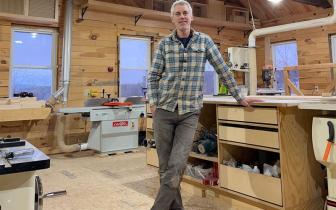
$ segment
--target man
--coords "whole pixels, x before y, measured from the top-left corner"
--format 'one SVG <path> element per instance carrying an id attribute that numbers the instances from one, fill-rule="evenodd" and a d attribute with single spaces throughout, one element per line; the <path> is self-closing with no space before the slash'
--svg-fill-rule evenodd
<path id="1" fill-rule="evenodd" d="M 257 100 L 249 98 L 241 98 L 235 81 L 229 73 L 229 69 L 216 46 L 210 37 L 205 34 L 194 31 L 191 27 L 191 22 L 193 19 L 191 6 L 186 0 L 178 0 L 171 6 L 171 14 L 172 22 L 176 27 L 172 34 L 162 40 L 159 45 L 154 57 L 152 67 L 148 76 L 148 96 L 151 110 L 153 114 L 154 126 L 154 137 L 156 144 L 159 160 L 160 188 L 153 206 L 151 210 L 183 210 L 182 200 L 180 190 L 180 183 L 192 145 L 194 136 L 198 122 L 200 110 L 203 104 L 203 85 L 205 64 L 207 60 L 213 65 L 220 78 L 227 86 L 231 94 L 241 105 L 248 106 Z"/>

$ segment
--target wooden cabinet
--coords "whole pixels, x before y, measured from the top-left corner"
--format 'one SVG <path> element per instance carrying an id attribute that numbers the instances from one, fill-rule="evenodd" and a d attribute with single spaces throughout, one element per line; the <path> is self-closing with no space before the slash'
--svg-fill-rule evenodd
<path id="1" fill-rule="evenodd" d="M 183 182 L 202 190 L 202 196 L 211 191 L 223 199 L 236 204 L 226 208 L 230 210 L 237 209 L 247 210 L 256 209 L 275 210 L 303 209 L 312 210 L 323 209 L 324 195 L 326 191 L 324 183 L 325 172 L 321 169 L 320 165 L 315 159 L 312 146 L 311 133 L 312 118 L 320 113 L 312 111 L 300 110 L 295 106 L 277 105 L 257 106 L 252 110 L 230 103 L 210 103 L 205 103 L 200 116 L 200 125 L 210 127 L 215 123 L 217 130 L 218 154 L 216 158 L 191 152 L 189 159 L 192 163 L 203 162 L 218 164 L 219 176 L 218 186 L 203 185 L 201 180 L 186 176 L 184 176 Z M 258 167 L 261 173 L 256 173 L 224 164 L 224 160 L 228 161 L 232 158 L 245 164 L 259 162 Z M 263 163 L 273 165 L 277 160 L 280 166 L 280 177 L 271 176 L 263 174 Z M 152 118 L 147 121 L 147 135 L 153 135 L 152 124 Z M 152 166 L 153 154 L 154 150 L 150 149 L 147 153 L 147 162 Z M 242 202 L 247 207 L 240 207 Z"/>
<path id="2" fill-rule="evenodd" d="M 311 209 L 309 210 L 321 209 L 323 205 L 322 193 L 316 193 L 325 191 L 323 184 L 323 172 L 314 158 L 311 139 L 311 125 L 313 113 L 301 110 L 296 107 L 255 107 L 252 111 L 239 106 L 225 105 L 217 105 L 219 176 L 220 189 L 228 190 L 243 197 L 247 196 L 254 200 L 267 206 L 265 209 Z M 222 164 L 232 158 L 239 162 L 249 164 L 259 161 L 259 168 L 261 174 Z M 278 160 L 280 164 L 280 176 L 276 177 L 263 174 L 263 161 L 271 166 Z M 308 203 L 314 203 L 311 207 Z"/>

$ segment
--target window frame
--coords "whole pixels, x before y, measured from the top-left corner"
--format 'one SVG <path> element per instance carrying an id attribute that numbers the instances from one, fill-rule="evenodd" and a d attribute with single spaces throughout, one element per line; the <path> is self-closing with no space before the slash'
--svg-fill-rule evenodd
<path id="1" fill-rule="evenodd" d="M 138 69 L 130 68 L 126 68 L 123 70 L 146 70 L 146 79 L 149 69 L 151 68 L 152 56 L 152 37 L 141 36 L 137 36 L 127 35 L 122 34 L 118 36 L 118 82 L 118 97 L 122 97 L 122 93 L 121 86 L 122 85 L 120 75 L 121 77 L 121 40 L 123 39 L 142 40 L 148 41 L 149 45 L 148 52 L 149 55 L 147 61 L 148 69 L 144 69 L 136 68 Z M 147 82 L 145 82 L 146 87 L 147 89 Z"/>
<path id="2" fill-rule="evenodd" d="M 9 76 L 9 87 L 8 89 L 9 97 L 13 97 L 12 84 L 13 79 L 12 77 L 13 69 L 17 68 L 18 69 L 22 69 L 26 68 L 33 69 L 52 69 L 52 77 L 51 92 L 50 96 L 56 91 L 57 77 L 57 55 L 58 37 L 58 33 L 55 29 L 43 28 L 36 28 L 16 27 L 12 27 L 11 32 L 11 37 L 14 37 L 14 32 L 33 33 L 48 34 L 52 35 L 52 44 L 51 57 L 52 55 L 51 62 L 51 66 L 42 66 L 20 65 L 14 65 L 12 64 L 12 60 L 10 61 Z M 10 58 L 13 58 L 13 47 L 14 41 L 12 38 L 11 43 Z"/>
<path id="3" fill-rule="evenodd" d="M 273 68 L 277 68 L 276 67 L 275 63 L 276 64 L 275 60 L 276 62 L 276 57 L 275 48 L 272 46 L 277 46 L 287 44 L 295 43 L 296 45 L 297 61 L 298 64 L 298 53 L 297 40 L 288 40 L 286 41 L 281 41 L 273 43 L 271 43 L 272 57 L 272 62 Z M 279 88 L 277 82 L 276 83 L 276 89 L 278 90 L 282 90 L 280 89 Z M 278 69 L 275 71 L 282 71 L 282 73 L 284 69 Z M 285 82 L 283 81 L 284 84 L 282 85 L 285 85 Z M 284 92 L 285 88 L 285 86 L 283 90 Z M 274 77 L 276 76 L 275 74 Z"/>
<path id="4" fill-rule="evenodd" d="M 330 36 L 331 48 L 332 57 L 331 55 L 332 58 L 332 62 L 335 63 L 336 63 L 336 34 L 334 34 Z"/>

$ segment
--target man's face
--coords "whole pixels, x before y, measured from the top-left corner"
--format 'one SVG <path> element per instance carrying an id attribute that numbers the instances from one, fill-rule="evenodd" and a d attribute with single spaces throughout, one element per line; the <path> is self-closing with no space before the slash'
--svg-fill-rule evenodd
<path id="1" fill-rule="evenodd" d="M 177 30 L 183 31 L 190 30 L 191 22 L 193 19 L 193 17 L 189 10 L 187 5 L 176 5 L 174 9 L 173 15 L 172 18 L 172 23 L 176 26 Z"/>

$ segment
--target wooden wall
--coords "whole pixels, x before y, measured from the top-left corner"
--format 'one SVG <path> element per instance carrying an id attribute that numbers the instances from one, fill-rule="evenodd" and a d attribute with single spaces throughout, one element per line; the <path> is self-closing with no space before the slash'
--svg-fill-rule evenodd
<path id="1" fill-rule="evenodd" d="M 83 106 L 83 102 L 88 98 L 87 94 L 90 89 L 97 89 L 100 91 L 103 89 L 113 97 L 118 97 L 118 35 L 125 35 L 151 37 L 153 41 L 153 50 L 158 42 L 163 36 L 168 35 L 173 27 L 170 23 L 150 20 L 141 19 L 135 27 L 134 22 L 134 17 L 124 17 L 111 14 L 95 12 L 88 10 L 86 13 L 83 21 L 77 21 L 79 14 L 79 7 L 74 7 L 73 12 L 72 47 L 72 51 L 70 85 L 68 106 Z M 32 143 L 47 153 L 56 153 L 60 151 L 55 148 L 56 140 L 55 126 L 57 122 L 55 113 L 47 119 L 42 121 L 30 121 L 22 122 L 0 123 L 0 136 L 16 136 L 28 139 Z M 90 122 L 79 115 L 68 115 L 66 118 L 65 142 L 69 144 L 75 143 L 86 142 L 90 128 Z M 208 34 L 217 42 L 221 44 L 221 52 L 226 51 L 228 46 L 241 46 L 246 40 L 243 32 L 225 29 L 218 35 L 216 28 L 202 28 L 194 27 Z M 0 22 L 0 61 L 5 59 L 8 64 L 10 60 L 10 40 L 11 22 Z M 58 52 L 58 67 L 57 69 L 58 81 L 62 72 L 62 50 L 63 28 L 63 20 L 64 10 L 62 9 L 60 13 Z M 0 97 L 7 96 L 8 90 L 8 85 L 9 66 L 0 66 Z M 113 71 L 109 72 L 107 67 L 112 67 Z M 97 38 L 93 39 L 94 34 Z"/>
<path id="2" fill-rule="evenodd" d="M 297 44 L 298 52 L 298 64 L 302 65 L 324 63 L 332 62 L 331 48 L 330 41 L 330 35 L 336 34 L 336 24 L 333 25 L 320 27 L 276 34 L 274 34 L 267 36 L 270 40 L 271 43 L 281 42 L 285 41 L 296 40 Z M 312 95 L 315 86 L 318 86 L 321 91 L 322 92 L 330 82 L 331 78 L 330 69 L 318 69 L 312 70 L 300 71 L 300 87 L 305 95 Z M 260 87 L 262 83 L 261 74 L 261 70 L 265 62 L 265 39 L 260 37 L 257 41 L 258 82 Z"/>
<path id="3" fill-rule="evenodd" d="M 8 94 L 9 76 L 9 72 L 8 74 L 10 60 L 11 32 L 11 26 L 9 22 L 5 21 L 0 21 L 0 97 L 6 97 Z"/>
<path id="4" fill-rule="evenodd" d="M 76 106 L 81 106 L 83 102 L 87 97 L 87 92 L 91 89 L 97 89 L 100 91 L 103 89 L 114 97 L 118 96 L 118 36 L 125 35 L 149 37 L 153 39 L 153 50 L 161 38 L 171 33 L 173 27 L 171 23 L 157 21 L 140 19 L 136 26 L 134 24 L 134 17 L 125 17 L 111 14 L 95 12 L 88 10 L 85 15 L 83 21 L 79 22 L 74 21 L 73 30 L 72 55 L 71 82 L 69 99 L 70 104 Z M 239 46 L 243 44 L 245 39 L 243 32 L 230 30 L 225 30 L 218 36 L 216 28 L 202 28 L 194 27 L 212 36 L 215 41 L 221 43 L 221 50 L 224 51 L 230 46 Z M 94 40 L 90 39 L 91 35 L 96 35 L 98 39 Z M 74 10 L 74 16 L 78 17 L 79 10 Z M 108 72 L 108 67 L 111 67 L 115 70 L 112 72 Z"/>

